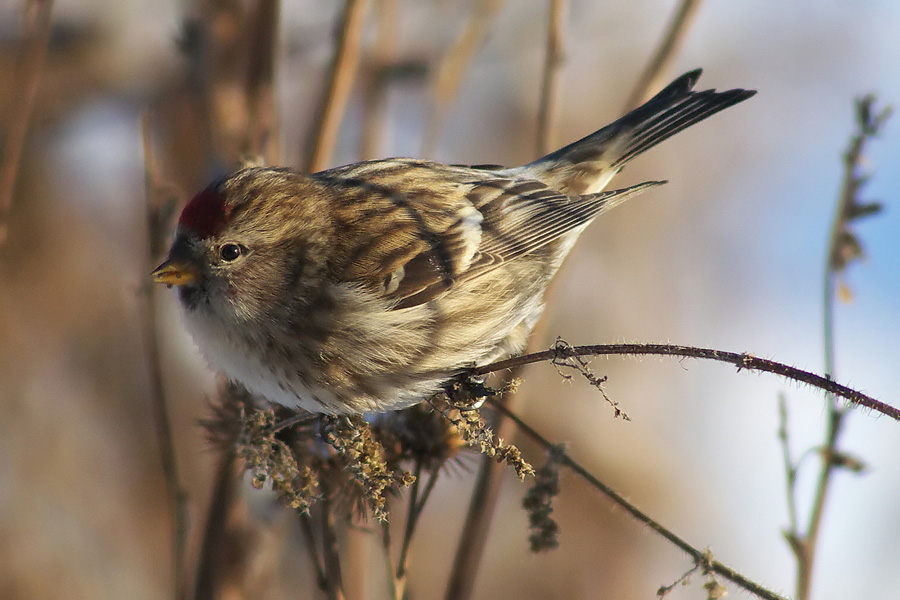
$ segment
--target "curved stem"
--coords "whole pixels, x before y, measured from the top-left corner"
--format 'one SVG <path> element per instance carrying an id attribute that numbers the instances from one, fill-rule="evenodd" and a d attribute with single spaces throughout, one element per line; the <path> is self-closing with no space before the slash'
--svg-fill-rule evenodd
<path id="1" fill-rule="evenodd" d="M 900 421 L 900 409 L 879 401 L 859 391 L 837 383 L 826 377 L 781 363 L 761 358 L 745 353 L 737 353 L 713 349 L 669 344 L 605 344 L 582 346 L 558 346 L 549 350 L 524 355 L 474 368 L 468 372 L 473 376 L 480 376 L 537 362 L 552 361 L 559 358 L 577 356 L 600 355 L 652 355 L 707 359 L 733 364 L 740 370 L 758 371 L 771 373 L 818 388 L 844 398 L 851 403 L 870 409 Z"/>

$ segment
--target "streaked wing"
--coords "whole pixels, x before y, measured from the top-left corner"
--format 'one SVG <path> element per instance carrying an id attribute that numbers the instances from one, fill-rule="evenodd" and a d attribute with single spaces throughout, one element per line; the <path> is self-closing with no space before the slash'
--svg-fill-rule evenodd
<path id="1" fill-rule="evenodd" d="M 497 267 L 502 263 L 532 252 L 571 231 L 586 224 L 600 213 L 613 207 L 635 195 L 664 182 L 646 182 L 627 188 L 581 196 L 566 196 L 547 188 L 543 183 L 532 180 L 518 180 L 506 181 L 498 179 L 478 183 L 467 196 L 485 216 L 482 224 L 483 240 L 479 248 L 480 258 L 490 257 L 490 267 L 480 267 L 486 271 Z M 476 265 L 472 271 L 480 270 Z"/>
<path id="2" fill-rule="evenodd" d="M 426 302 L 445 292 L 459 281 L 478 277 L 543 246 L 572 230 L 584 225 L 601 212 L 660 182 L 649 182 L 625 189 L 569 198 L 550 189 L 543 182 L 518 178 L 516 169 L 492 171 L 405 159 L 391 159 L 356 164 L 315 174 L 320 181 L 338 187 L 349 217 L 336 216 L 339 228 L 349 236 L 364 235 L 372 238 L 371 243 L 355 245 L 344 269 L 343 280 L 363 283 L 386 297 L 397 301 L 395 308 L 406 308 Z M 358 215 L 374 216 L 360 228 Z"/>

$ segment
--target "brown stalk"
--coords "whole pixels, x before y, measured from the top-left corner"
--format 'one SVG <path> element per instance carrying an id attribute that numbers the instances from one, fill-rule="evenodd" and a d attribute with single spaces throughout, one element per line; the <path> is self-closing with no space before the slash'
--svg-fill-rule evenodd
<path id="1" fill-rule="evenodd" d="M 545 58 L 538 115 L 537 148 L 538 157 L 547 154 L 556 148 L 558 103 L 561 69 L 563 63 L 565 59 L 564 40 L 564 28 L 567 5 L 566 0 L 551 0 L 548 22 L 548 32 Z"/>
<path id="2" fill-rule="evenodd" d="M 424 139 L 422 157 L 432 157 L 436 153 L 444 126 L 448 110 L 456 98 L 465 73 L 473 58 L 481 46 L 489 30 L 493 18 L 503 5 L 505 0 L 476 0 L 468 21 L 448 51 L 438 65 L 432 88 L 432 103 Z"/>
<path id="3" fill-rule="evenodd" d="M 169 416 L 169 409 L 162 382 L 163 377 L 157 333 L 156 308 L 149 278 L 140 288 L 142 301 L 141 320 L 141 333 L 148 370 L 151 407 L 160 454 L 160 462 L 173 517 L 173 566 L 174 588 L 180 594 L 183 589 L 183 571 L 187 534 L 187 494 L 179 479 L 175 449 Z M 157 169 L 152 152 L 150 119 L 148 111 L 144 111 L 141 121 L 144 159 L 145 203 L 148 242 L 148 255 L 145 268 L 148 274 L 153 269 L 161 251 L 165 216 L 168 211 L 164 203 L 159 198 L 162 191 L 158 183 Z"/>
<path id="4" fill-rule="evenodd" d="M 320 519 L 322 531 L 323 555 L 325 578 L 327 585 L 326 592 L 331 600 L 340 600 L 344 599 L 342 570 L 340 560 L 340 549 L 337 535 L 333 504 L 328 496 L 328 492 L 323 489 L 323 497 L 321 502 Z"/>
<path id="5" fill-rule="evenodd" d="M 235 484 L 238 480 L 236 459 L 232 445 L 230 445 L 220 452 L 220 460 L 216 473 L 208 507 L 201 546 L 196 569 L 193 600 L 217 600 L 221 595 L 221 588 L 225 578 L 225 560 L 222 552 L 227 543 L 228 517 L 235 499 Z"/>
<path id="6" fill-rule="evenodd" d="M 248 147 L 245 152 L 255 157 L 263 156 L 266 164 L 279 164 L 279 144 L 277 138 L 277 115 L 274 96 L 274 78 L 279 16 L 279 0 L 258 0 L 252 20 L 254 25 L 249 46 L 249 57 L 246 87 L 248 114 Z"/>
<path id="7" fill-rule="evenodd" d="M 39 85 L 41 72 L 47 52 L 50 35 L 53 0 L 31 0 L 26 4 L 25 17 L 25 33 L 22 44 L 22 57 L 16 79 L 19 92 L 9 120 L 10 128 L 3 150 L 3 160 L 0 166 L 0 246 L 4 245 L 8 236 L 8 224 L 9 214 L 12 208 L 13 196 L 24 144 Z"/>
<path id="8" fill-rule="evenodd" d="M 319 105 L 308 144 L 304 169 L 309 172 L 315 172 L 328 167 L 333 155 L 341 123 L 358 69 L 363 28 L 370 0 L 347 0 L 326 90 Z"/>
<path id="9" fill-rule="evenodd" d="M 551 361 L 568 356 L 609 355 L 628 355 L 635 356 L 646 355 L 669 356 L 714 360 L 732 364 L 741 370 L 768 372 L 817 388 L 843 398 L 852 403 L 880 413 L 900 421 L 900 409 L 881 402 L 859 391 L 837 383 L 829 378 L 773 361 L 756 357 L 746 353 L 736 353 L 712 349 L 668 344 L 607 344 L 603 345 L 575 346 L 563 348 L 558 347 L 545 351 L 532 353 L 500 361 L 472 369 L 469 373 L 473 376 L 482 376 L 486 374 L 519 367 L 538 362 Z"/>
<path id="10" fill-rule="evenodd" d="M 654 91 L 662 87 L 664 73 L 672 63 L 675 55 L 680 48 L 687 34 L 688 29 L 700 5 L 700 0 L 682 0 L 678 6 L 660 43 L 641 75 L 626 103 L 623 113 L 628 112 L 640 105 L 650 98 Z"/>
<path id="11" fill-rule="evenodd" d="M 704 568 L 716 573 L 755 595 L 766 600 L 785 600 L 785 598 L 767 589 L 720 562 L 710 558 L 709 552 L 698 549 L 650 517 L 610 487 L 599 480 L 584 467 L 568 455 L 565 450 L 554 444 L 531 427 L 501 402 L 489 398 L 490 403 L 501 413 L 515 423 L 521 431 L 549 451 L 558 452 L 559 460 L 594 488 L 606 496 L 640 522 L 676 546 Z"/>
<path id="12" fill-rule="evenodd" d="M 396 59 L 396 43 L 398 35 L 399 6 L 397 0 L 378 0 L 375 7 L 375 16 L 377 35 L 371 55 L 364 93 L 364 113 L 360 147 L 360 155 L 363 160 L 373 159 L 381 156 L 387 117 L 387 83 L 389 79 L 386 74 L 389 65 Z"/>
<path id="13" fill-rule="evenodd" d="M 316 576 L 317 584 L 320 590 L 327 591 L 328 587 L 328 583 L 324 568 L 324 560 L 319 554 L 316 542 L 312 519 L 310 513 L 301 511 L 298 515 L 303 536 L 306 543 L 306 548 L 309 554 Z"/>

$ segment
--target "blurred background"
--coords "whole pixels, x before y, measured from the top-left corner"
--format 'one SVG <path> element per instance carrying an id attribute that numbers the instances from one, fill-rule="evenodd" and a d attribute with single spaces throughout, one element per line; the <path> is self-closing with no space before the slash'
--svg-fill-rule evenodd
<path id="1" fill-rule="evenodd" d="M 250 64 L 248 45 L 256 2 L 248 0 L 57 0 L 0 258 L 0 598 L 162 598 L 171 596 L 170 514 L 151 414 L 147 355 L 142 332 L 149 269 L 160 258 L 149 251 L 141 120 L 148 115 L 158 186 L 180 203 L 249 152 L 283 165 L 306 165 L 344 3 L 284 0 L 274 19 L 275 66 Z M 747 352 L 822 372 L 822 283 L 827 241 L 842 175 L 842 156 L 854 126 L 854 98 L 873 91 L 882 104 L 900 104 L 900 4 L 891 0 L 839 1 L 711 0 L 702 3 L 664 80 L 703 66 L 700 88 L 757 88 L 759 95 L 675 137 L 628 166 L 615 185 L 662 178 L 671 182 L 607 214 L 589 228 L 558 277 L 538 347 L 549 347 L 559 335 L 570 343 L 668 342 Z M 632 421 L 617 420 L 593 388 L 581 381 L 564 382 L 548 364 L 528 368 L 520 400 L 521 415 L 605 481 L 684 538 L 771 589 L 791 594 L 796 566 L 781 532 L 787 525 L 784 465 L 778 438 L 778 394 L 786 396 L 793 454 L 822 443 L 826 412 L 822 394 L 775 378 L 699 361 L 598 358 L 591 365 Z M 538 107 L 547 31 L 548 2 L 380 0 L 370 6 L 363 31 L 361 62 L 328 167 L 376 156 L 418 156 L 456 163 L 520 164 L 536 158 Z M 691 560 L 567 472 L 555 513 L 562 529 L 559 550 L 530 555 L 521 487 L 509 472 L 490 534 L 474 597 L 565 598 L 647 598 L 691 567 Z M 900 423 L 861 412 L 849 417 L 841 447 L 867 464 L 863 474 L 838 472 L 828 498 L 813 582 L 815 599 L 887 598 L 899 588 Z M 856 227 L 868 257 L 845 275 L 853 300 L 838 306 L 836 317 L 836 379 L 896 406 L 900 403 L 897 375 L 900 339 L 900 119 L 893 120 L 865 154 L 872 178 L 862 196 L 883 201 L 887 210 Z M 570 1 L 566 12 L 555 143 L 569 143 L 618 117 L 678 4 L 673 0 Z M 196 549 L 216 459 L 200 426 L 216 383 L 181 326 L 172 291 L 155 289 L 164 390 L 170 406 L 179 471 L 189 497 L 190 553 Z M 247 488 L 252 524 L 245 560 L 256 598 L 319 597 L 289 518 L 273 507 L 270 495 Z M 413 546 L 409 587 L 415 598 L 442 597 L 477 463 L 473 457 L 441 477 Z M 24 91 L 21 65 L 28 2 L 9 0 L 0 5 L 0 136 L 9 140 Z M 434 92 L 439 65 L 479 9 L 485 30 L 455 92 Z M 801 516 L 806 515 L 816 465 L 808 460 L 797 484 Z M 669 598 L 702 598 L 699 575 L 692 586 L 674 590 Z M 542 453 L 522 438 L 525 453 L 538 464 Z M 248 72 L 263 74 L 248 85 Z"/>

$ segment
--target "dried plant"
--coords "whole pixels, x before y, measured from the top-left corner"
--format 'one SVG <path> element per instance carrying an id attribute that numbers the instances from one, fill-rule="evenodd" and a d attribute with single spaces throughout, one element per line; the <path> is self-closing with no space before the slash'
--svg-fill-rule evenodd
<path id="1" fill-rule="evenodd" d="M 891 113 L 890 106 L 879 111 L 874 109 L 875 99 L 872 95 L 856 100 L 856 128 L 844 157 L 844 177 L 831 230 L 824 271 L 823 302 L 824 360 L 826 377 L 830 380 L 835 377 L 834 302 L 837 297 L 850 298 L 849 287 L 841 281 L 850 265 L 864 256 L 863 246 L 854 228 L 859 219 L 879 213 L 882 207 L 880 203 L 860 199 L 860 192 L 870 177 L 862 172 L 865 145 L 878 134 Z M 864 469 L 862 461 L 839 448 L 839 439 L 851 407 L 839 405 L 833 391 L 829 391 L 827 423 L 824 439 L 817 453 L 821 461 L 816 486 L 811 499 L 807 524 L 801 528 L 798 518 L 796 485 L 802 458 L 811 454 L 805 452 L 798 460 L 791 455 L 786 400 L 783 395 L 779 399 L 780 426 L 778 434 L 784 457 L 789 523 L 784 535 L 795 557 L 797 567 L 795 600 L 806 600 L 811 597 L 812 575 L 823 518 L 823 510 L 834 472 L 839 469 L 859 473 Z"/>

